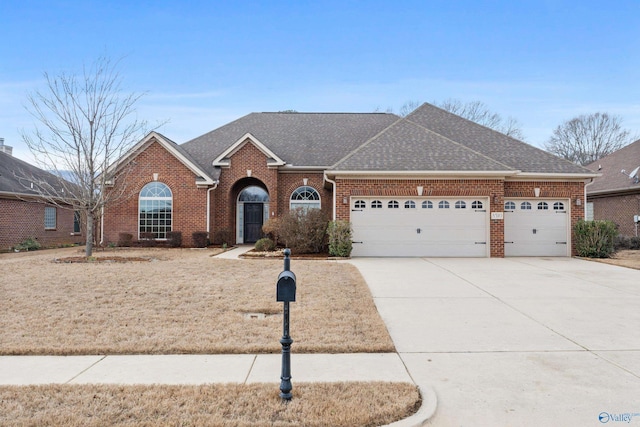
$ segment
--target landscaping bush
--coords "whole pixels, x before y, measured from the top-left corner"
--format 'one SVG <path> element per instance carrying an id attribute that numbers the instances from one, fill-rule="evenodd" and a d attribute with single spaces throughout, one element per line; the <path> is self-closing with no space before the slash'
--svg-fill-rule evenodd
<path id="1" fill-rule="evenodd" d="M 41 244 L 33 237 L 29 237 L 22 242 L 13 247 L 15 248 L 13 249 L 20 251 L 25 251 L 36 250 L 40 248 Z"/>
<path id="2" fill-rule="evenodd" d="M 119 233 L 118 237 L 118 241 L 117 245 L 121 247 L 132 247 L 133 235 L 129 233 Z"/>
<path id="3" fill-rule="evenodd" d="M 312 209 L 306 210 L 300 209 L 296 209 L 283 216 L 279 222 L 279 226 L 277 229 L 278 241 L 291 249 L 292 252 L 298 254 L 315 253 L 319 253 L 324 251 L 326 247 L 327 236 L 326 236 L 328 221 L 326 214 L 319 209 Z"/>
<path id="4" fill-rule="evenodd" d="M 140 233 L 140 238 L 139 242 L 141 246 L 146 247 L 151 247 L 156 246 L 155 233 L 149 232 L 144 232 Z"/>
<path id="5" fill-rule="evenodd" d="M 262 252 L 270 252 L 275 250 L 276 249 L 276 245 L 274 241 L 269 238 L 260 238 L 255 244 L 255 250 Z"/>
<path id="6" fill-rule="evenodd" d="M 579 256 L 594 258 L 606 258 L 611 256 L 614 252 L 614 240 L 618 232 L 614 222 L 601 220 L 587 221 L 581 220 L 574 226 L 574 232 L 576 239 L 576 249 Z"/>
<path id="7" fill-rule="evenodd" d="M 230 246 L 232 241 L 234 238 L 234 234 L 228 229 L 217 230 L 214 234 L 213 239 L 213 245 L 225 245 Z"/>
<path id="8" fill-rule="evenodd" d="M 167 232 L 167 243 L 169 247 L 176 248 L 181 246 L 182 244 L 182 233 L 179 231 L 173 231 L 171 232 Z"/>
<path id="9" fill-rule="evenodd" d="M 636 250 L 640 249 L 640 237 L 632 237 L 620 235 L 614 239 L 614 251 L 622 250 L 626 250 L 630 249 L 632 250 Z"/>
<path id="10" fill-rule="evenodd" d="M 281 225 L 281 217 L 275 218 L 270 218 L 263 224 L 262 229 L 263 234 L 267 237 L 274 241 L 277 246 L 279 243 L 279 237 L 278 233 Z"/>
<path id="11" fill-rule="evenodd" d="M 198 232 L 193 232 L 192 235 L 193 240 L 194 244 L 194 247 L 200 248 L 204 248 L 208 246 L 208 234 L 209 233 L 200 231 Z"/>
<path id="12" fill-rule="evenodd" d="M 341 220 L 337 221 L 332 221 L 329 223 L 327 232 L 329 237 L 328 249 L 331 256 L 342 257 L 349 257 L 352 250 L 352 231 L 350 222 Z"/>

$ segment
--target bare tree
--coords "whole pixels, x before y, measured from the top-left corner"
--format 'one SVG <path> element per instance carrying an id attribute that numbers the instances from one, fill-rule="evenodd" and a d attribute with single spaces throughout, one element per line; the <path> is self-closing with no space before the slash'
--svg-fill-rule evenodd
<path id="1" fill-rule="evenodd" d="M 122 80 L 117 68 L 118 63 L 102 56 L 89 67 L 85 66 L 81 75 L 62 73 L 55 77 L 45 73 L 46 89 L 29 95 L 26 109 L 38 121 L 32 134 L 23 131 L 22 136 L 40 167 L 49 171 L 59 178 L 55 184 L 31 177 L 31 182 L 35 184 L 38 193 L 49 203 L 81 212 L 86 228 L 86 256 L 91 256 L 93 249 L 94 225 L 104 206 L 125 194 L 125 189 L 117 191 L 105 191 L 115 177 L 106 175 L 107 168 L 116 164 L 126 151 L 143 136 L 147 123 L 136 118 L 134 105 L 144 95 L 137 93 L 122 94 Z M 120 174 L 125 173 L 127 168 L 115 168 Z"/>
<path id="2" fill-rule="evenodd" d="M 505 119 L 497 113 L 491 111 L 486 104 L 478 100 L 474 101 L 464 102 L 458 99 L 450 99 L 438 103 L 434 102 L 436 106 L 457 115 L 479 124 L 490 128 L 511 137 L 521 140 L 525 140 L 520 123 L 514 117 L 509 117 Z"/>
<path id="3" fill-rule="evenodd" d="M 581 165 L 585 165 L 595 161 L 615 151 L 632 142 L 633 138 L 628 130 L 622 128 L 622 119 L 618 116 L 598 112 L 590 115 L 580 115 L 559 125 L 553 132 L 553 134 L 545 144 L 544 149 L 560 157 Z"/>
<path id="4" fill-rule="evenodd" d="M 418 108 L 421 104 L 419 101 L 407 101 L 401 106 L 399 110 L 399 114 L 401 117 L 405 117 Z"/>

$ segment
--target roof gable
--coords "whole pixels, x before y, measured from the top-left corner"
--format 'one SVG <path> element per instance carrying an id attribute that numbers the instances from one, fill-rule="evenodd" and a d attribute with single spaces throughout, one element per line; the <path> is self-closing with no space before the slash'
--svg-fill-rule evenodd
<path id="1" fill-rule="evenodd" d="M 246 144 L 249 143 L 253 144 L 256 148 L 264 154 L 267 159 L 267 164 L 270 166 L 281 166 L 286 163 L 274 153 L 265 145 L 256 138 L 250 133 L 246 133 L 226 150 L 212 161 L 213 166 L 221 166 L 219 167 L 229 166 L 231 157 Z"/>

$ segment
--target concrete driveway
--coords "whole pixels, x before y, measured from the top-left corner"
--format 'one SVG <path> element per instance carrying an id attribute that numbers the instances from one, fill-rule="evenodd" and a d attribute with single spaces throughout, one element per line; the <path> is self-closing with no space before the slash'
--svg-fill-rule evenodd
<path id="1" fill-rule="evenodd" d="M 438 397 L 437 411 L 427 425 L 442 426 L 588 426 L 628 424 L 621 419 L 640 426 L 640 271 L 569 258 L 447 259 L 402 259 L 360 258 L 349 261 L 358 267 L 369 285 L 379 311 L 410 374 L 418 385 L 433 387 Z"/>

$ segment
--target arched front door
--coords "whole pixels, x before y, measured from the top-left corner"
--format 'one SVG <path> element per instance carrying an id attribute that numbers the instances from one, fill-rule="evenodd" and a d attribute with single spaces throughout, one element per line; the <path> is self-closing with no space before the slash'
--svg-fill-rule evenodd
<path id="1" fill-rule="evenodd" d="M 266 215 L 268 218 L 269 206 L 269 196 L 264 188 L 257 186 L 248 186 L 240 192 L 237 204 L 237 241 L 240 243 L 254 243 L 262 237 L 262 227 Z"/>

